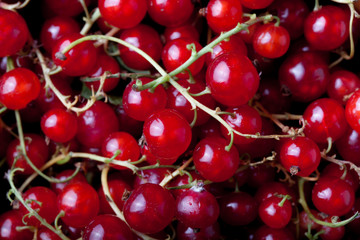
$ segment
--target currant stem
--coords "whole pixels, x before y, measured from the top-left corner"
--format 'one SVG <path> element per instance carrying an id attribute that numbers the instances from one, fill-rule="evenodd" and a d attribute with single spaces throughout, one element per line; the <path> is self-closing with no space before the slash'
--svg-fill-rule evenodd
<path id="1" fill-rule="evenodd" d="M 334 163 L 342 167 L 346 164 L 350 166 L 350 170 L 354 170 L 358 175 L 360 180 L 360 167 L 359 167 L 353 163 L 349 161 L 341 160 L 334 158 L 337 156 L 335 155 L 331 156 L 327 156 L 325 152 L 323 152 L 325 151 L 321 152 L 321 157 L 326 160 L 330 162 Z"/>
<path id="2" fill-rule="evenodd" d="M 92 26 L 101 16 L 100 10 L 97 8 L 96 7 L 90 18 L 87 11 L 87 17 L 85 19 L 85 24 L 81 30 L 80 33 L 82 35 L 86 35 L 89 30 L 90 30 Z M 84 9 L 87 9 L 86 4 Z M 82 2 L 83 8 L 84 6 Z M 83 0 L 80 1 L 83 2 Z"/>
<path id="3" fill-rule="evenodd" d="M 192 162 L 193 158 L 190 158 L 190 159 L 186 161 L 183 165 L 170 174 L 165 177 L 160 183 L 159 185 L 163 187 L 174 178 L 179 175 L 180 175 L 183 170 Z"/>
<path id="4" fill-rule="evenodd" d="M 305 179 L 301 178 L 298 179 L 299 195 L 299 199 L 298 201 L 306 212 L 309 218 L 315 222 L 316 223 L 320 225 L 326 226 L 334 228 L 346 225 L 347 224 L 354 220 L 358 215 L 359 217 L 359 213 L 357 211 L 354 215 L 347 219 L 339 222 L 333 223 L 331 223 L 317 219 L 311 212 L 306 202 L 305 198 L 304 189 L 304 185 Z"/>

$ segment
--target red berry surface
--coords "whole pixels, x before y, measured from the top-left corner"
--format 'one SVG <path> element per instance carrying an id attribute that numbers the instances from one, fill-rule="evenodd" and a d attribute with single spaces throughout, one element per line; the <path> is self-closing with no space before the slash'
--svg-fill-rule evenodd
<path id="1" fill-rule="evenodd" d="M 18 210 L 10 210 L 6 212 L 5 212 L 0 215 L 0 235 L 1 239 L 5 240 L 22 239 L 27 240 L 31 240 L 33 237 L 33 233 L 29 230 L 17 231 L 16 227 L 23 227 L 24 225 L 23 220 L 22 222 L 23 214 Z"/>
<path id="2" fill-rule="evenodd" d="M 350 127 L 358 132 L 360 132 L 360 92 L 358 89 L 357 91 L 355 91 L 346 104 L 345 110 L 345 114 L 347 122 L 349 123 Z"/>

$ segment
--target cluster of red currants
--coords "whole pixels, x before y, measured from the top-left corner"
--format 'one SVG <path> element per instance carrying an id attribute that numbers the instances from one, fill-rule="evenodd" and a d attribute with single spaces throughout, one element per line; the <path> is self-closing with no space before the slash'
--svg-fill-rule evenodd
<path id="1" fill-rule="evenodd" d="M 360 55 L 355 51 L 360 34 L 359 3 L 351 0 L 318 1 L 292 0 L 64 0 L 19 1 L 4 0 L 0 2 L 0 141 L 1 173 L 6 177 L 1 198 L 7 197 L 11 204 L 0 212 L 0 240 L 15 239 L 63 240 L 76 239 L 92 240 L 135 239 L 274 239 L 278 240 L 309 239 L 337 240 L 360 238 L 360 200 L 358 191 L 360 174 L 360 80 L 356 73 Z"/>

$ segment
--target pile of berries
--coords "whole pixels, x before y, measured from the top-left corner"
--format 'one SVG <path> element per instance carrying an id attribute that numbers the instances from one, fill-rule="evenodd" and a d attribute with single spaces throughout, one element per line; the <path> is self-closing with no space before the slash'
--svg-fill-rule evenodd
<path id="1" fill-rule="evenodd" d="M 333 240 L 360 239 L 360 195 L 358 191 L 360 174 L 360 90 L 358 40 L 360 33 L 360 1 L 353 0 L 313 1 L 297 0 L 25 0 L 20 1 L 2 0 L 0 6 L 0 173 L 5 177 L 1 182 L 0 240 L 58 240 L 81 239 L 85 240 L 186 239 L 272 239 L 276 240 L 311 239 Z"/>

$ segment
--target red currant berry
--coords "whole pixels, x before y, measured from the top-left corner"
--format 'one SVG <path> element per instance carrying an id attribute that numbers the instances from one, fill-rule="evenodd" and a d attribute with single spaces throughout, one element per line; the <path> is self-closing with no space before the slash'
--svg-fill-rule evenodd
<path id="1" fill-rule="evenodd" d="M 189 24 L 186 25 L 182 25 L 178 27 L 170 27 L 166 28 L 163 35 L 165 43 L 167 43 L 172 40 L 180 38 L 185 38 L 190 39 L 199 43 L 200 37 L 199 33 L 195 27 Z"/>
<path id="2" fill-rule="evenodd" d="M 78 182 L 82 182 L 86 183 L 87 181 L 83 173 L 82 172 L 78 172 L 72 179 L 67 182 L 57 183 L 51 183 L 51 188 L 56 194 L 60 194 L 63 190 L 68 184 Z M 63 180 L 67 179 L 74 174 L 74 170 L 70 169 L 67 170 L 65 170 L 56 175 L 55 174 L 55 178 L 59 180 Z"/>
<path id="3" fill-rule="evenodd" d="M 174 27 L 179 26 L 186 22 L 190 17 L 193 11 L 194 6 L 191 0 L 179 0 L 175 1 L 167 0 L 160 1 L 156 0 L 148 0 L 148 12 L 150 16 L 153 20 L 161 25 L 168 27 Z"/>
<path id="4" fill-rule="evenodd" d="M 345 226 L 335 227 L 334 228 L 332 227 L 321 225 L 319 229 L 319 231 L 323 231 L 323 233 L 321 235 L 321 239 L 324 240 L 339 240 L 344 239 L 345 231 Z M 330 223 L 332 223 L 332 219 L 331 216 L 321 220 Z"/>
<path id="5" fill-rule="evenodd" d="M 280 161 L 283 166 L 293 175 L 297 175 L 299 176 L 306 177 L 316 170 L 320 163 L 321 155 L 320 157 L 320 152 L 319 148 L 315 142 L 309 138 L 305 137 L 298 137 L 294 139 L 289 139 L 282 144 L 280 152 Z"/>
<path id="6" fill-rule="evenodd" d="M 290 190 L 285 184 L 278 182 L 269 182 L 267 183 L 266 183 L 259 188 L 256 193 L 255 198 L 259 204 L 260 203 L 262 202 L 266 199 L 273 196 L 276 196 L 276 194 L 281 195 L 290 195 Z"/>
<path id="7" fill-rule="evenodd" d="M 1 76 L 0 81 L 0 102 L 8 108 L 12 110 L 16 110 L 25 108 L 27 104 L 34 100 L 39 96 L 40 92 L 40 81 L 36 75 L 36 74 L 29 70 L 24 68 L 17 68 L 8 72 Z"/>
<path id="8" fill-rule="evenodd" d="M 37 239 L 40 240 L 61 240 L 61 238 L 55 233 L 51 230 L 46 227 L 40 227 L 37 232 Z"/>
<path id="9" fill-rule="evenodd" d="M 83 227 L 90 223 L 97 215 L 99 211 L 99 199 L 97 193 L 92 186 L 86 183 L 82 182 L 77 182 L 75 183 L 68 184 L 58 196 L 58 204 L 57 204 L 59 211 L 64 211 L 65 215 L 61 218 L 64 223 L 69 226 L 78 228 Z"/>
<path id="10" fill-rule="evenodd" d="M 356 131 L 351 128 L 348 128 L 344 135 L 335 142 L 335 145 L 337 150 L 343 159 L 352 162 L 358 166 L 360 165 L 360 158 L 357 156 L 360 156 L 360 134 Z"/>
<path id="11" fill-rule="evenodd" d="M 127 85 L 124 91 L 123 96 L 123 106 L 125 113 L 134 119 L 139 121 L 143 121 L 147 118 L 152 114 L 157 111 L 165 108 L 167 101 L 167 95 L 162 85 L 156 87 L 156 88 L 153 92 L 149 89 L 144 90 L 142 91 L 138 91 L 133 88 L 134 84 L 137 82 L 134 80 Z M 140 78 L 136 80 L 141 82 L 143 85 L 152 81 L 152 79 L 148 78 Z"/>
<path id="12" fill-rule="evenodd" d="M 141 0 L 98 0 L 98 6 L 101 14 L 105 21 L 112 25 L 121 29 L 131 28 L 139 24 L 145 16 L 147 9 L 147 1 Z"/>
<path id="13" fill-rule="evenodd" d="M 161 158 L 174 158 L 179 156 L 184 153 L 190 144 L 192 136 L 192 132 L 189 123 L 179 113 L 174 110 L 169 109 L 165 109 L 157 112 L 153 114 L 145 120 L 143 131 L 147 144 L 151 153 Z"/>
<path id="14" fill-rule="evenodd" d="M 289 47 L 290 43 L 290 37 L 288 31 L 284 27 L 278 26 L 274 24 L 266 24 L 257 28 L 253 36 L 253 47 L 256 52 L 262 56 L 268 58 L 278 58 L 284 55 L 287 51 Z"/>
<path id="15" fill-rule="evenodd" d="M 291 202 L 287 199 L 282 199 L 281 197 L 275 196 L 271 196 L 273 197 L 266 198 L 259 206 L 259 215 L 262 221 L 267 225 L 272 228 L 277 228 L 277 229 L 285 227 L 290 221 L 291 220 L 292 212 Z"/>
<path id="16" fill-rule="evenodd" d="M 355 91 L 358 88 L 360 88 L 360 80 L 358 76 L 351 72 L 346 70 L 339 70 L 337 71 L 336 71 L 331 74 L 329 83 L 327 89 L 327 93 L 329 97 L 336 100 L 342 104 L 345 105 L 348 99 L 345 97 Z"/>
<path id="17" fill-rule="evenodd" d="M 146 156 L 146 162 L 150 164 L 150 165 L 154 165 L 158 163 L 161 165 L 171 165 L 175 163 L 176 162 L 178 157 L 170 158 L 160 158 L 156 156 L 150 151 L 148 146 L 147 145 L 143 145 L 141 149 L 141 154 Z"/>
<path id="18" fill-rule="evenodd" d="M 355 91 L 346 104 L 345 111 L 345 113 L 346 119 L 349 124 L 351 128 L 358 132 L 360 132 L 360 90 L 356 90 L 358 91 Z"/>
<path id="19" fill-rule="evenodd" d="M 315 184 L 312 191 L 312 200 L 315 206 L 318 210 L 327 214 L 331 216 L 342 216 L 349 212 L 353 206 L 355 201 L 355 194 L 353 188 L 345 181 L 336 177 L 321 177 Z"/>
<path id="20" fill-rule="evenodd" d="M 206 82 L 214 99 L 227 106 L 236 107 L 247 103 L 254 95 L 258 89 L 259 83 L 259 75 L 249 59 L 245 56 L 234 53 L 225 53 L 216 58 L 208 67 L 206 77 Z M 243 86 L 240 88 L 237 86 Z"/>
<path id="21" fill-rule="evenodd" d="M 150 56 L 155 62 L 159 62 L 161 58 L 162 48 L 163 46 L 158 32 L 151 27 L 143 24 L 139 24 L 133 28 L 124 30 L 120 35 L 120 39 L 140 49 Z M 120 56 L 126 66 L 134 69 L 141 70 L 151 69 L 153 65 L 140 55 L 134 51 L 120 44 L 119 45 Z"/>
<path id="22" fill-rule="evenodd" d="M 237 26 L 240 21 L 241 23 L 243 10 L 242 9 L 241 1 L 233 0 L 210 0 L 207 6 L 206 13 L 206 19 L 209 26 L 214 32 L 218 33 L 229 30 Z"/>
<path id="23" fill-rule="evenodd" d="M 134 190 L 127 201 L 125 202 L 123 211 L 126 220 L 130 227 L 140 232 L 148 234 L 156 233 L 164 229 L 168 225 L 170 224 L 175 214 L 175 201 L 170 192 L 167 190 L 156 184 L 147 183 L 141 185 Z"/>
<path id="24" fill-rule="evenodd" d="M 61 16 L 75 16 L 83 12 L 84 10 L 82 5 L 79 1 L 67 0 L 59 0 L 55 1 L 51 0 L 44 0 L 44 9 L 50 10 L 51 12 Z M 84 2 L 88 7 L 90 4 L 91 0 L 85 0 Z"/>
<path id="25" fill-rule="evenodd" d="M 333 177 L 338 178 L 343 180 L 351 186 L 354 190 L 354 192 L 356 192 L 359 186 L 359 178 L 357 174 L 354 170 L 350 169 L 345 165 L 342 167 L 337 164 L 333 163 L 329 163 L 321 172 L 321 177 Z"/>
<path id="26" fill-rule="evenodd" d="M 15 240 L 13 239 L 29 240 L 33 239 L 33 234 L 30 230 L 26 229 L 19 231 L 18 232 L 17 227 L 23 227 L 24 225 L 23 220 L 22 222 L 23 214 L 18 210 L 11 210 L 6 212 L 5 212 L 0 215 L 0 239 L 5 240 Z"/>
<path id="27" fill-rule="evenodd" d="M 266 239 L 277 240 L 295 240 L 295 238 L 292 233 L 285 228 L 279 229 L 272 228 L 265 225 L 264 225 L 259 228 L 256 231 L 254 235 L 253 240 L 262 240 Z"/>
<path id="28" fill-rule="evenodd" d="M 29 35 L 29 31 L 25 21 L 19 14 L 14 11 L 8 10 L 1 8 L 0 11 L 0 47 L 1 45 L 0 53 L 0 57 L 10 56 L 18 52 L 24 46 L 28 39 Z"/>
<path id="29" fill-rule="evenodd" d="M 349 20 L 346 13 L 341 8 L 334 6 L 330 5 L 326 5 L 314 11 L 308 15 L 305 21 L 304 28 L 304 34 L 306 38 L 310 45 L 319 50 L 329 51 L 341 46 L 349 36 Z"/>
<path id="30" fill-rule="evenodd" d="M 234 146 L 228 151 L 225 149 L 228 144 L 228 141 L 220 137 L 208 137 L 201 140 L 196 146 L 194 150 L 193 156 L 193 160 L 196 168 L 200 175 L 209 180 L 215 182 L 221 182 L 226 180 L 233 176 L 237 169 L 239 165 L 239 156 L 237 151 Z"/>
<path id="31" fill-rule="evenodd" d="M 153 168 L 155 169 L 151 169 L 141 170 L 141 172 L 136 177 L 133 185 L 135 189 L 136 188 L 142 184 L 149 183 L 156 184 L 160 184 L 160 183 L 167 175 L 171 174 L 171 169 L 167 168 Z"/>

